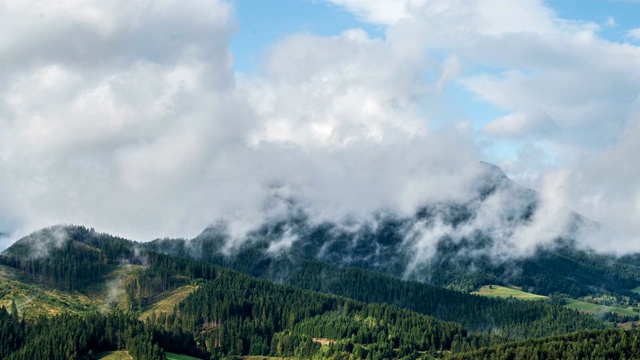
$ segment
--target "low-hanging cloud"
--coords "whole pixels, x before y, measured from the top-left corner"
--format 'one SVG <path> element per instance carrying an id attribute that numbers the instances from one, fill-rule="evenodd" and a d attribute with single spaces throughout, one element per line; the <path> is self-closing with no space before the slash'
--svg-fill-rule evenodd
<path id="1" fill-rule="evenodd" d="M 259 75 L 234 74 L 229 42 L 237 28 L 233 2 L 221 1 L 161 1 L 69 2 L 54 5 L 37 1 L 5 2 L 0 18 L 6 29 L 0 37 L 0 222 L 14 237 L 54 223 L 79 223 L 138 240 L 168 236 L 189 238 L 217 220 L 226 220 L 235 239 L 276 214 L 268 205 L 274 194 L 295 200 L 317 221 L 362 217 L 383 208 L 407 215 L 426 202 L 465 201 L 473 195 L 486 145 L 507 137 L 527 151 L 537 168 L 525 171 L 525 159 L 498 158 L 509 174 L 539 189 L 553 188 L 548 198 L 552 215 L 559 198 L 596 219 L 611 220 L 605 213 L 621 214 L 617 224 L 627 234 L 640 230 L 628 220 L 640 207 L 628 198 L 620 205 L 607 201 L 609 185 L 615 197 L 638 192 L 637 184 L 624 180 L 639 167 L 630 163 L 624 170 L 607 165 L 616 156 L 630 161 L 636 127 L 639 47 L 599 39 L 596 25 L 562 20 L 540 1 L 507 2 L 403 1 L 392 6 L 383 2 L 331 1 L 367 21 L 386 26 L 385 35 L 378 39 L 357 28 L 329 37 L 298 33 L 278 41 L 265 55 Z M 431 125 L 432 104 L 441 102 L 444 87 L 454 81 L 480 98 L 514 115 L 489 122 L 483 132 L 469 125 L 471 119 L 459 119 L 438 127 Z M 538 219 L 540 226 L 510 236 L 528 241 L 555 219 Z M 557 173 L 566 186 L 543 185 Z M 597 162 L 570 155 L 591 150 Z M 596 177 L 605 166 L 615 181 Z M 502 70 L 469 71 L 476 65 Z M 497 221 L 485 210 L 482 221 Z M 553 164 L 539 160 L 548 156 L 558 160 Z"/>
<path id="2" fill-rule="evenodd" d="M 329 39 L 302 34 L 285 39 L 274 47 L 265 61 L 265 73 L 256 78 L 234 76 L 228 42 L 234 31 L 233 5 L 224 1 L 190 2 L 153 1 L 120 5 L 80 2 L 50 8 L 40 2 L 7 5 L 4 18 L 21 18 L 1 44 L 9 64 L 0 74 L 4 80 L 0 94 L 1 132 L 0 211 L 17 225 L 7 230 L 22 233 L 55 223 L 78 223 L 141 240 L 164 236 L 192 236 L 217 219 L 229 220 L 238 234 L 264 219 L 264 207 L 274 188 L 285 189 L 323 218 L 365 214 L 380 208 L 410 209 L 428 198 L 461 197 L 475 169 L 467 166 L 480 160 L 468 134 L 449 128 L 435 134 L 428 130 L 428 115 L 420 109 L 421 98 L 429 95 L 431 84 L 422 79 L 428 61 L 424 53 L 396 47 L 394 42 L 370 38 L 362 30 L 351 30 Z M 442 181 L 449 183 L 446 191 L 440 191 Z M 44 39 L 33 34 L 43 32 Z"/>

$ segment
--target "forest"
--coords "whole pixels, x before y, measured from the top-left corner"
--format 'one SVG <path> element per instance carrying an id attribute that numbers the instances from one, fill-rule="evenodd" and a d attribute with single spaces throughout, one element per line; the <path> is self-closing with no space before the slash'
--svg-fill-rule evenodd
<path id="1" fill-rule="evenodd" d="M 26 318 L 13 301 L 0 309 L 0 359 L 92 359 L 103 351 L 126 350 L 134 359 L 164 359 L 167 352 L 189 355 L 201 359 L 236 358 L 249 355 L 297 358 L 372 359 L 462 358 L 501 359 L 528 358 L 632 358 L 637 355 L 637 331 L 613 329 L 610 320 L 622 321 L 613 313 L 605 319 L 567 308 L 556 302 L 490 298 L 413 281 L 405 281 L 389 275 L 353 267 L 340 267 L 304 257 L 274 257 L 266 264 L 263 255 L 246 253 L 242 257 L 243 269 L 233 265 L 234 259 L 193 259 L 185 253 L 174 255 L 157 252 L 157 245 L 145 245 L 78 226 L 61 226 L 41 230 L 18 241 L 0 256 L 0 266 L 14 269 L 45 289 L 73 294 L 85 294 L 122 269 L 133 269 L 120 284 L 122 301 L 101 307 L 101 311 L 71 312 Z M 169 292 L 187 288 L 194 289 L 164 310 L 156 311 L 156 304 Z M 266 269 L 261 279 L 250 274 L 258 267 Z"/>

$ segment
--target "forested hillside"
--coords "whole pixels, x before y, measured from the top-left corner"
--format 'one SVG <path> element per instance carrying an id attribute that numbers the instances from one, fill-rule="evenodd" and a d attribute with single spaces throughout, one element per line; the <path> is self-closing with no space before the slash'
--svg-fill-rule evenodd
<path id="1" fill-rule="evenodd" d="M 541 302 L 526 302 L 486 298 L 413 281 L 405 281 L 386 275 L 357 268 L 342 268 L 301 257 L 294 257 L 290 255 L 276 256 L 265 256 L 259 252 L 246 251 L 234 257 L 210 257 L 209 261 L 227 266 L 274 281 L 312 290 L 339 295 L 370 303 L 388 303 L 447 321 L 454 321 L 462 324 L 471 331 L 490 333 L 500 331 L 512 338 L 536 337 L 567 333 L 581 329 L 601 327 L 601 323 L 592 317 L 578 314 L 571 310 Z M 159 242 L 149 244 L 152 249 L 160 249 Z M 187 252 L 175 252 L 184 256 Z"/>
<path id="2" fill-rule="evenodd" d="M 154 295 L 171 288 L 195 281 L 199 288 L 168 314 L 152 314 L 144 325 L 131 316 L 137 312 L 78 315 L 68 315 L 39 319 L 35 322 L 17 321 L 16 310 L 2 313 L 7 317 L 7 354 L 11 358 L 47 357 L 62 358 L 69 354 L 86 355 L 91 351 L 128 349 L 130 354 L 153 354 L 154 358 L 161 356 L 162 349 L 181 352 L 233 355 L 277 355 L 305 357 L 321 353 L 350 354 L 354 351 L 366 351 L 376 358 L 414 354 L 418 351 L 434 354 L 437 350 L 470 349 L 504 340 L 495 337 L 471 335 L 459 324 L 445 322 L 410 311 L 383 304 L 366 304 L 352 300 L 267 282 L 209 264 L 152 253 L 135 254 L 132 243 L 119 239 L 103 240 L 102 235 L 84 237 L 86 229 L 74 228 L 69 239 L 46 249 L 51 252 L 48 256 L 33 257 L 26 243 L 20 243 L 7 251 L 4 261 L 47 283 L 57 284 L 63 288 L 88 281 L 98 274 L 71 272 L 61 281 L 51 254 L 58 254 L 68 261 L 85 261 L 87 252 L 101 257 L 102 266 L 137 259 L 145 262 L 145 270 L 140 273 L 127 291 L 132 300 L 132 309 L 143 308 Z M 191 347 L 180 349 L 171 345 L 171 337 L 180 336 L 190 334 Z M 327 338 L 337 341 L 325 349 L 311 337 Z M 42 326 L 49 326 L 56 331 L 43 332 Z M 47 230 L 37 235 L 42 236 L 61 228 Z M 34 235 L 26 239 L 33 244 Z M 354 319 L 350 325 L 343 319 Z M 149 342 L 149 349 L 140 344 Z M 116 319 L 119 324 L 109 326 Z M 89 321 L 95 326 L 85 326 Z"/>
<path id="3" fill-rule="evenodd" d="M 466 358 L 493 354 L 507 346 L 525 348 L 533 338 L 540 344 L 552 343 L 558 339 L 549 337 L 589 330 L 608 338 L 618 333 L 603 332 L 607 325 L 594 317 L 544 301 L 521 301 L 510 299 L 492 299 L 398 278 L 358 268 L 343 268 L 287 253 L 270 256 L 264 252 L 245 251 L 230 257 L 211 250 L 212 257 L 192 259 L 184 241 L 168 240 L 142 244 L 75 226 L 57 226 L 37 232 L 17 242 L 0 256 L 0 261 L 42 287 L 52 287 L 63 293 L 85 294 L 123 269 L 128 271 L 117 284 L 123 299 L 99 310 L 70 311 L 57 316 L 18 317 L 15 304 L 0 312 L 3 321 L 2 344 L 3 358 L 23 359 L 43 356 L 47 358 L 89 358 L 101 351 L 126 350 L 135 358 L 163 358 L 164 350 L 205 358 L 217 358 L 249 355 L 309 358 L 428 358 L 459 354 Z M 190 288 L 170 307 L 154 307 L 157 302 L 173 291 Z M 264 280 L 237 272 L 221 265 L 231 266 L 250 274 L 261 274 Z M 508 343 L 515 340 L 527 340 L 519 343 Z"/>
<path id="4" fill-rule="evenodd" d="M 257 253 L 246 252 L 236 258 L 213 257 L 208 260 L 262 276 L 268 280 L 281 282 L 306 289 L 339 295 L 370 303 L 388 303 L 447 321 L 456 321 L 471 331 L 489 333 L 499 331 L 513 338 L 539 337 L 601 327 L 601 323 L 592 317 L 556 306 L 538 302 L 524 302 L 485 298 L 415 282 L 402 281 L 396 278 L 354 268 L 344 269 L 315 261 L 287 256 L 273 257 Z M 62 289 L 77 289 L 79 285 L 94 282 L 107 271 L 118 264 L 145 264 L 148 268 L 123 286 L 130 309 L 141 309 L 154 300 L 157 294 L 200 278 L 209 278 L 213 268 L 197 261 L 161 256 L 153 252 L 141 254 L 142 245 L 123 239 L 113 237 L 80 227 L 55 227 L 30 235 L 7 250 L 2 260 L 10 265 Z M 60 231 L 66 234 L 65 241 L 56 244 L 45 240 L 60 237 Z M 83 266 L 87 268 L 83 271 L 69 271 Z M 44 248 L 49 256 L 33 256 L 42 253 Z M 151 249 L 157 249 L 152 242 Z"/>
<path id="5" fill-rule="evenodd" d="M 526 359 L 607 359 L 617 360 L 640 358 L 640 330 L 612 330 L 580 332 L 575 334 L 535 340 L 531 340 L 494 346 L 475 351 L 449 356 L 448 359 L 483 359 L 487 360 Z"/>
<path id="6" fill-rule="evenodd" d="M 339 273 L 327 270 L 330 265 L 339 268 L 359 268 L 431 285 L 470 292 L 491 284 L 518 286 L 527 292 L 562 299 L 575 299 L 600 305 L 617 306 L 628 309 L 638 308 L 640 294 L 632 290 L 640 285 L 640 261 L 634 256 L 619 258 L 578 247 L 574 240 L 558 238 L 552 245 L 539 248 L 527 257 L 517 257 L 496 262 L 487 252 L 493 240 L 481 235 L 456 241 L 445 237 L 440 241 L 431 258 L 420 270 L 421 276 L 404 271 L 409 260 L 407 249 L 403 248 L 405 241 L 404 230 L 414 219 L 381 219 L 375 230 L 365 227 L 355 232 L 343 232 L 334 224 L 311 225 L 301 216 L 266 225 L 250 234 L 245 242 L 229 250 L 226 246 L 229 239 L 225 232 L 217 228 L 208 229 L 194 239 L 159 239 L 144 245 L 149 249 L 174 256 L 197 259 L 233 268 L 245 273 L 271 280 L 358 298 L 367 301 L 362 295 L 342 293 L 331 279 Z M 290 248 L 273 250 L 282 239 L 297 235 Z M 327 277 L 319 281 L 306 279 L 305 270 L 311 267 L 316 270 L 307 274 L 322 273 Z M 376 298 L 372 301 L 385 301 L 404 306 L 396 300 Z M 352 287 L 344 287 L 349 292 Z"/>
<path id="7" fill-rule="evenodd" d="M 140 259 L 134 255 L 134 242 L 97 232 L 93 229 L 76 226 L 55 226 L 35 232 L 15 243 L 0 255 L 0 263 L 20 270 L 46 284 L 67 291 L 74 291 L 101 279 L 112 267 L 123 262 L 129 263 L 139 263 Z"/>
<path id="8" fill-rule="evenodd" d="M 3 306 L 0 310 L 0 358 L 13 360 L 52 359 L 90 359 L 100 351 L 126 349 L 137 359 L 164 359 L 164 350 L 205 355 L 197 349 L 192 334 L 178 331 L 166 331 L 157 325 L 140 322 L 133 313 L 112 312 L 107 314 L 94 313 L 80 316 L 64 314 L 52 317 L 40 317 L 35 321 L 26 322 L 18 318 L 15 309 L 9 313 Z"/>
<path id="9" fill-rule="evenodd" d="M 225 265 L 249 274 L 275 280 L 288 275 L 274 258 L 283 257 L 310 260 L 343 267 L 354 267 L 376 271 L 396 277 L 469 292 L 488 284 L 516 285 L 531 293 L 574 298 L 609 298 L 614 297 L 617 305 L 632 307 L 639 305 L 640 295 L 631 290 L 640 285 L 640 262 L 637 256 L 616 257 L 612 255 L 600 254 L 578 245 L 577 238 L 583 229 L 598 229 L 600 225 L 576 213 L 570 213 L 565 229 L 545 244 L 532 248 L 526 256 L 509 256 L 517 251 L 509 241 L 497 234 L 512 233 L 531 225 L 540 209 L 540 199 L 536 192 L 522 187 L 508 179 L 499 168 L 485 163 L 485 176 L 480 179 L 472 199 L 465 202 L 447 202 L 424 205 L 408 216 L 389 212 L 374 213 L 367 221 L 353 222 L 312 221 L 307 213 L 293 201 L 286 202 L 286 215 L 258 225 L 243 239 L 232 239 L 223 226 L 212 226 L 193 239 L 160 239 L 146 245 L 156 251 Z M 483 226 L 480 209 L 496 202 L 502 205 L 500 213 L 491 215 L 501 218 L 500 223 Z M 431 239 L 427 245 L 420 241 L 422 237 Z"/>

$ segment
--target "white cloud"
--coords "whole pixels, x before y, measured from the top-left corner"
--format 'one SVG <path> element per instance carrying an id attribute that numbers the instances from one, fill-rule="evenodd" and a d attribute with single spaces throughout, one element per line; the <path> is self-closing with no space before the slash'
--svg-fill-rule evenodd
<path id="1" fill-rule="evenodd" d="M 0 210 L 9 229 L 22 233 L 57 223 L 78 223 L 141 240 L 162 236 L 192 236 L 217 219 L 231 220 L 230 228 L 238 234 L 264 217 L 265 203 L 276 189 L 285 188 L 319 218 L 366 215 L 373 210 L 389 207 L 409 212 L 423 200 L 464 197 L 477 168 L 477 152 L 464 130 L 447 129 L 433 134 L 427 131 L 428 117 L 421 107 L 423 99 L 435 92 L 436 85 L 425 80 L 426 70 L 444 83 L 456 75 L 455 59 L 443 69 L 429 66 L 424 51 L 391 41 L 370 38 L 362 30 L 350 30 L 331 38 L 300 34 L 284 39 L 268 53 L 263 76 L 234 78 L 228 44 L 235 25 L 231 4 L 222 1 L 158 2 L 70 2 L 53 6 L 40 2 L 5 3 L 0 22 L 8 25 L 0 46 L 10 57 L 0 72 L 0 113 Z"/>
<path id="2" fill-rule="evenodd" d="M 0 74 L 0 156 L 1 212 L 11 218 L 14 225 L 26 231 L 60 222 L 72 222 L 101 227 L 115 232 L 144 237 L 163 232 L 176 234 L 202 226 L 202 219 L 189 223 L 193 215 L 190 211 L 189 177 L 198 175 L 200 165 L 208 160 L 207 152 L 216 150 L 242 126 L 243 110 L 227 92 L 234 84 L 227 41 L 235 25 L 230 4 L 217 1 L 155 2 L 66 2 L 58 4 L 34 2 L 3 2 L 0 20 L 6 30 L 0 40 L 0 53 L 6 54 Z"/>
<path id="3" fill-rule="evenodd" d="M 589 238 L 592 246 L 621 254 L 627 251 L 640 251 L 640 243 L 637 238 L 640 231 L 640 225 L 637 220 L 640 216 L 640 187 L 637 180 L 640 176 L 640 166 L 636 158 L 640 147 L 640 112 L 635 115 L 630 118 L 618 142 L 603 151 L 582 156 L 573 168 L 568 169 L 570 176 L 566 193 L 569 203 L 573 204 L 575 209 L 593 219 L 598 219 L 611 227 L 610 231 L 602 236 L 596 236 Z"/>
<path id="4" fill-rule="evenodd" d="M 368 22 L 386 25 L 392 25 L 403 19 L 410 17 L 412 8 L 413 7 L 424 4 L 427 0 L 399 0 L 395 1 L 379 0 L 327 0 L 346 9 L 354 13 L 363 20 Z"/>
<path id="5" fill-rule="evenodd" d="M 314 145 L 332 147 L 346 146 L 351 142 L 360 140 L 385 141 L 388 136 L 414 136 L 426 132 L 426 122 L 418 116 L 417 108 L 421 99 L 428 95 L 429 85 L 422 78 L 426 65 L 425 55 L 409 56 L 394 48 L 394 44 L 381 40 L 371 40 L 361 30 L 352 30 L 332 38 L 323 38 L 310 35 L 297 35 L 284 40 L 273 48 L 266 61 L 266 76 L 258 80 L 251 78 L 240 82 L 240 86 L 245 89 L 264 126 L 263 131 L 255 134 L 254 143 L 265 141 L 289 142 L 307 146 Z"/>
<path id="6" fill-rule="evenodd" d="M 222 1 L 124 1 L 101 2 L 69 1 L 58 4 L 33 0 L 2 2 L 0 48 L 3 66 L 0 72 L 0 214 L 6 227 L 25 232 L 56 223 L 79 223 L 142 240 L 160 236 L 191 236 L 217 219 L 231 219 L 235 234 L 263 218 L 267 200 L 283 189 L 320 219 L 364 214 L 385 207 L 407 213 L 423 202 L 466 198 L 478 173 L 479 144 L 505 138 L 519 146 L 519 158 L 509 160 L 513 171 L 536 163 L 536 169 L 526 174 L 532 184 L 543 184 L 547 167 L 570 171 L 561 180 L 568 185 L 553 187 L 570 205 L 598 219 L 614 220 L 605 214 L 618 214 L 615 225 L 630 233 L 638 213 L 638 185 L 629 180 L 638 169 L 632 157 L 636 150 L 640 51 L 637 46 L 599 39 L 596 24 L 562 20 L 542 1 L 475 0 L 331 1 L 367 21 L 387 26 L 384 38 L 372 38 L 357 28 L 332 37 L 298 34 L 282 39 L 267 52 L 260 76 L 234 75 L 228 41 L 236 28 L 233 4 Z M 479 135 L 468 125 L 473 119 L 459 119 L 434 131 L 430 117 L 451 81 L 464 86 L 478 98 L 512 115 L 490 121 Z"/>
<path id="7" fill-rule="evenodd" d="M 618 241 L 610 241 L 608 248 L 630 249 L 628 239 L 637 238 L 638 195 L 640 188 L 637 183 L 621 180 L 640 169 L 632 159 L 636 151 L 631 147 L 640 131 L 635 124 L 640 113 L 637 101 L 640 87 L 640 47 L 598 37 L 599 25 L 592 23 L 561 19 L 542 1 L 451 1 L 424 1 L 402 16 L 402 20 L 387 28 L 387 39 L 407 48 L 418 47 L 437 54 L 455 56 L 463 70 L 454 80 L 463 85 L 480 99 L 509 114 L 482 126 L 482 132 L 491 138 L 480 140 L 494 149 L 502 137 L 518 156 L 501 159 L 502 163 L 511 175 L 541 189 L 546 172 L 568 171 L 564 178 L 566 186 L 555 188 L 571 207 L 621 230 Z M 352 10 L 366 20 L 376 23 L 377 6 L 351 2 Z M 634 28 L 627 33 L 627 38 L 634 39 L 636 34 Z"/>
<path id="8" fill-rule="evenodd" d="M 486 124 L 483 128 L 483 133 L 493 136 L 497 136 L 517 138 L 536 137 L 545 136 L 554 131 L 556 127 L 555 122 L 543 113 L 533 114 L 526 114 L 521 112 L 517 112 L 496 119 Z"/>
<path id="9" fill-rule="evenodd" d="M 632 28 L 634 29 L 629 29 L 626 34 L 627 37 L 635 41 L 640 41 L 640 28 Z"/>

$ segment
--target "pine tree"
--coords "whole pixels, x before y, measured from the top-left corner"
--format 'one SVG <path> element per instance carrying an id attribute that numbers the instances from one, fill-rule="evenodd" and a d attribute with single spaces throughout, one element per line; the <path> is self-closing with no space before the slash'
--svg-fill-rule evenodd
<path id="1" fill-rule="evenodd" d="M 15 300 L 12 300 L 10 306 L 10 311 L 14 319 L 14 323 L 17 323 L 18 319 L 18 315 L 19 315 L 16 304 L 15 305 Z"/>

